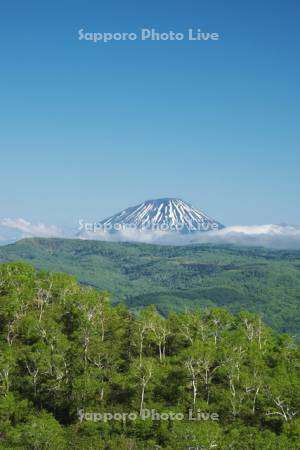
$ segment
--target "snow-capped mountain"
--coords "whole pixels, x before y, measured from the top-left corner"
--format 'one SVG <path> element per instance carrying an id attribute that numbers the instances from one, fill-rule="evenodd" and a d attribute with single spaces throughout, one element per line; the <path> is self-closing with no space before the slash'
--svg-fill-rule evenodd
<path id="1" fill-rule="evenodd" d="M 203 212 L 194 208 L 188 203 L 176 198 L 162 198 L 160 199 L 148 200 L 136 206 L 130 207 L 112 216 L 107 218 L 99 223 L 106 231 L 118 231 L 126 229 L 172 231 L 177 231 L 185 233 L 200 231 L 207 231 L 223 229 L 224 226 Z"/>

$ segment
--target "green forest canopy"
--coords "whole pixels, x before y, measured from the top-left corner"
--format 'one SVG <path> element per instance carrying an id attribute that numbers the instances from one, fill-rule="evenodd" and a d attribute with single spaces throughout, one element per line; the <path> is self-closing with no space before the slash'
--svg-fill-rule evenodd
<path id="1" fill-rule="evenodd" d="M 0 261 L 8 261 L 25 260 L 39 269 L 64 272 L 73 275 L 82 284 L 110 291 L 112 304 L 123 303 L 135 311 L 155 303 L 159 312 L 165 316 L 171 311 L 180 311 L 210 307 L 226 308 L 233 313 L 245 310 L 258 314 L 267 325 L 282 333 L 287 332 L 295 336 L 300 336 L 300 251 L 279 251 L 260 248 L 247 248 L 243 247 L 200 245 L 182 247 L 149 245 L 141 244 L 59 239 L 35 239 L 22 240 L 14 244 L 0 248 Z"/>
<path id="2" fill-rule="evenodd" d="M 187 448 L 249 450 L 299 449 L 300 435 L 300 348 L 288 335 L 274 335 L 255 315 L 245 312 L 233 315 L 224 309 L 205 309 L 170 314 L 165 319 L 151 306 L 134 314 L 123 305 L 111 308 L 108 294 L 78 285 L 73 278 L 65 274 L 38 272 L 30 265 L 23 263 L 9 263 L 0 265 L 0 449 L 39 450 L 89 449 L 98 450 L 148 450 L 156 448 L 182 450 Z M 184 420 L 156 420 L 143 418 L 143 410 L 153 410 L 161 414 L 184 414 Z M 89 420 L 104 414 L 131 414 L 136 414 L 135 420 Z M 188 420 L 189 410 L 195 416 L 201 411 L 200 420 Z"/>

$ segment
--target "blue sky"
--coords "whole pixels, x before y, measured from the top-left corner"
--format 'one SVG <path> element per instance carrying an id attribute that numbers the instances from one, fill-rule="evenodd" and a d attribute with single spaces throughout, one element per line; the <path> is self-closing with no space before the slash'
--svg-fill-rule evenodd
<path id="1" fill-rule="evenodd" d="M 79 218 L 92 221 L 101 219 L 123 208 L 150 198 L 171 196 L 181 197 L 226 224 L 300 223 L 299 195 L 300 139 L 300 90 L 299 33 L 300 5 L 298 0 L 268 0 L 262 1 L 212 0 L 161 1 L 122 0 L 106 2 L 96 0 L 6 1 L 1 6 L 0 50 L 1 54 L 0 217 L 23 217 L 29 220 L 68 225 L 76 224 Z M 138 32 L 142 27 L 185 32 L 190 27 L 221 34 L 219 42 L 120 42 L 94 44 L 78 40 L 78 29 L 102 32 Z"/>

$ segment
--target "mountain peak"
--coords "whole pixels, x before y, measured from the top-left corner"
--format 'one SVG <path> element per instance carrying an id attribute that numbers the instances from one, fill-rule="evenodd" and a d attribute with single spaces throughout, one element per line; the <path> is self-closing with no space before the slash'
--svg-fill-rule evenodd
<path id="1" fill-rule="evenodd" d="M 174 197 L 162 197 L 164 198 L 160 198 L 147 200 L 143 203 L 159 202 L 163 202 L 176 201 L 183 201 L 182 199 Z"/>
<path id="2" fill-rule="evenodd" d="M 200 210 L 194 208 L 187 202 L 178 198 L 165 197 L 156 199 L 147 200 L 135 206 L 126 209 L 100 222 L 105 229 L 113 231 L 118 231 L 124 228 L 136 229 L 170 231 L 190 232 L 215 230 L 224 228 L 224 226 Z"/>

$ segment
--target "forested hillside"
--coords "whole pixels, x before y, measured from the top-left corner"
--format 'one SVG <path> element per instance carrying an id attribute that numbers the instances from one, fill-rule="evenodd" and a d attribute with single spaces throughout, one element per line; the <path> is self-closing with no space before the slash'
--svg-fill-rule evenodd
<path id="1" fill-rule="evenodd" d="M 256 316 L 245 312 L 234 315 L 223 309 L 201 310 L 172 313 L 164 318 L 152 307 L 140 310 L 136 316 L 123 305 L 111 308 L 108 294 L 86 287 L 79 286 L 73 278 L 64 274 L 38 272 L 31 266 L 23 263 L 10 263 L 0 265 L 0 448 L 24 450 L 150 450 L 154 449 L 183 450 L 187 448 L 237 450 L 298 450 L 300 439 L 300 348 L 291 337 L 274 335 Z M 135 250 L 129 246 L 128 252 Z"/>
<path id="2" fill-rule="evenodd" d="M 300 251 L 275 251 L 259 248 L 250 248 L 202 246 L 171 247 L 167 246 L 157 246 L 140 244 L 58 239 L 29 239 L 4 247 L 0 247 L 0 261 L 26 260 L 39 269 L 64 272 L 74 275 L 79 283 L 110 291 L 113 305 L 119 302 L 125 303 L 131 310 L 137 310 L 151 304 L 155 304 L 161 314 L 165 315 L 170 311 L 182 311 L 202 307 L 224 307 L 234 313 L 244 309 L 259 314 L 268 325 L 280 332 L 287 332 L 300 337 Z"/>

